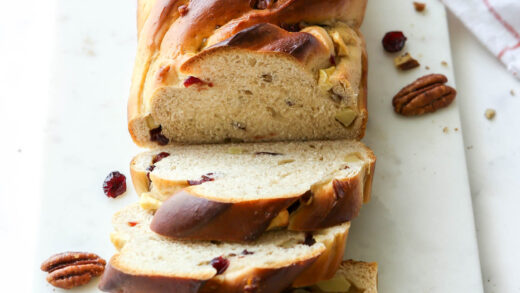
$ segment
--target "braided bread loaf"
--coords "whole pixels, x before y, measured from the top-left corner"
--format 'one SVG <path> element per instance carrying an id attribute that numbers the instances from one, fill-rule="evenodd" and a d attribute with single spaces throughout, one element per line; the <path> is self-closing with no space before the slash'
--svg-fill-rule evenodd
<path id="1" fill-rule="evenodd" d="M 138 15 L 138 48 L 128 108 L 129 130 L 137 145 L 151 147 L 175 142 L 198 143 L 233 141 L 265 141 L 352 138 L 362 138 L 367 118 L 366 103 L 366 55 L 364 41 L 358 29 L 363 19 L 366 0 L 169 0 L 139 0 Z"/>

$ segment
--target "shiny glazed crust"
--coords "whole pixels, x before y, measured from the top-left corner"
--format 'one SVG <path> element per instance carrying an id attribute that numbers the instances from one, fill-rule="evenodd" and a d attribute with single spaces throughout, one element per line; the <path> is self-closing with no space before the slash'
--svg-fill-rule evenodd
<path id="1" fill-rule="evenodd" d="M 128 105 L 128 125 L 131 136 L 139 146 L 156 147 L 156 143 L 150 141 L 149 129 L 161 126 L 153 121 L 153 110 L 151 100 L 165 93 L 167 87 L 178 87 L 189 76 L 196 75 L 197 63 L 204 63 L 207 57 L 224 52 L 233 55 L 245 50 L 253 51 L 279 58 L 288 58 L 295 61 L 295 67 L 300 67 L 315 75 L 317 70 L 326 68 L 324 60 L 328 60 L 330 54 L 324 46 L 323 40 L 308 32 L 289 32 L 282 28 L 289 24 L 307 23 L 306 24 L 331 25 L 337 22 L 345 23 L 357 32 L 363 20 L 367 0 L 279 0 L 267 9 L 255 9 L 250 5 L 255 1 L 229 0 L 140 0 L 138 7 L 138 49 L 132 82 L 131 92 Z M 307 139 L 363 138 L 367 120 L 366 101 L 366 54 L 361 34 L 359 36 L 362 41 L 361 73 L 355 110 L 358 117 L 351 126 L 353 130 L 346 134 L 317 134 L 312 137 L 299 137 Z M 254 135 L 254 131 L 250 136 L 240 138 L 246 141 L 260 141 L 298 139 L 287 134 L 276 136 Z M 201 138 L 197 141 L 185 141 L 181 138 L 176 142 L 204 142 Z M 348 74 L 344 74 L 346 79 L 345 83 L 349 83 Z M 205 142 L 218 142 L 211 139 Z"/>
<path id="2" fill-rule="evenodd" d="M 358 216 L 362 205 L 370 200 L 371 187 L 375 166 L 375 156 L 370 152 L 369 163 L 359 174 L 346 178 L 333 178 L 314 187 L 304 194 L 291 194 L 271 199 L 260 199 L 237 202 L 225 202 L 207 197 L 203 194 L 197 194 L 195 190 L 196 186 L 190 188 L 186 181 L 171 181 L 140 170 L 136 168 L 134 162 L 131 163 L 131 175 L 135 188 L 139 195 L 150 191 L 150 186 L 153 185 L 154 192 L 162 194 L 175 194 L 167 199 L 156 212 L 150 228 L 158 234 L 178 239 L 201 240 L 213 240 L 239 242 L 254 240 L 267 230 L 271 222 L 282 212 L 289 211 L 289 221 L 281 227 L 296 231 L 313 231 L 330 227 L 349 221 Z"/>

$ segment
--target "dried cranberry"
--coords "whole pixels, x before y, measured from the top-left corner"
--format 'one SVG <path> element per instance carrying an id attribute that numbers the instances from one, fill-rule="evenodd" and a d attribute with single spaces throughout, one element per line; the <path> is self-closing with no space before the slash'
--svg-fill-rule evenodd
<path id="1" fill-rule="evenodd" d="M 229 265 L 229 260 L 226 259 L 221 256 L 220 256 L 211 260 L 210 264 L 213 265 L 211 266 L 217 270 L 217 275 L 219 275 L 225 272 Z"/>
<path id="2" fill-rule="evenodd" d="M 139 223 L 135 222 L 128 222 L 128 224 L 130 227 L 134 227 Z"/>
<path id="3" fill-rule="evenodd" d="M 189 76 L 184 82 L 184 85 L 186 88 L 196 84 L 203 85 L 208 85 L 209 87 L 213 87 L 213 83 L 209 82 L 209 83 L 202 80 L 198 78 L 193 76 Z"/>
<path id="4" fill-rule="evenodd" d="M 206 182 L 213 181 L 216 179 L 213 177 L 214 173 L 208 173 L 204 175 L 202 175 L 200 180 L 188 180 L 188 184 L 191 185 L 198 185 L 202 184 Z"/>
<path id="5" fill-rule="evenodd" d="M 154 156 L 152 160 L 152 164 L 154 164 L 169 156 L 170 156 L 170 154 L 166 152 L 160 152 L 160 153 Z"/>
<path id="6" fill-rule="evenodd" d="M 303 243 L 304 244 L 308 246 L 311 246 L 315 244 L 316 242 L 316 240 L 314 238 L 312 233 L 307 232 L 305 235 L 305 239 Z"/>
<path id="7" fill-rule="evenodd" d="M 169 143 L 169 139 L 161 133 L 162 131 L 162 126 L 160 126 L 158 127 L 149 131 L 151 139 L 150 137 L 150 139 L 151 141 L 156 142 L 160 145 L 166 145 Z"/>
<path id="8" fill-rule="evenodd" d="M 389 52 L 397 52 L 403 49 L 404 46 L 407 39 L 404 34 L 400 31 L 393 31 L 386 33 L 382 41 L 383 46 L 386 51 Z"/>
<path id="9" fill-rule="evenodd" d="M 157 166 L 153 165 L 150 165 L 146 170 L 150 172 L 152 172 L 155 168 Z"/>
<path id="10" fill-rule="evenodd" d="M 331 64 L 331 65 L 336 66 L 336 60 L 334 55 L 331 55 L 329 59 L 329 60 Z"/>
<path id="11" fill-rule="evenodd" d="M 240 253 L 243 255 L 251 255 L 255 253 L 253 252 L 251 252 L 246 249 L 245 249 Z"/>
<path id="12" fill-rule="evenodd" d="M 187 87 L 188 87 L 195 84 L 203 84 L 204 82 L 200 79 L 196 77 L 193 76 L 189 76 L 184 82 L 184 86 Z"/>
<path id="13" fill-rule="evenodd" d="M 299 23 L 287 24 L 289 23 L 282 23 L 281 22 L 280 27 L 290 32 L 298 32 L 302 29 L 301 28 Z"/>
<path id="14" fill-rule="evenodd" d="M 122 194 L 126 191 L 126 177 L 118 171 L 114 171 L 109 174 L 106 178 L 103 184 L 103 188 L 104 192 L 108 197 L 115 198 Z"/>

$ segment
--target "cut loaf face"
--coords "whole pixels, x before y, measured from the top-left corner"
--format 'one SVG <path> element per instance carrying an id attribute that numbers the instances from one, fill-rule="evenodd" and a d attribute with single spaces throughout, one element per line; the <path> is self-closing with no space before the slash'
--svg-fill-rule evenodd
<path id="1" fill-rule="evenodd" d="M 337 225 L 349 221 L 358 215 L 361 205 L 369 200 L 375 161 L 372 151 L 358 141 L 334 141 L 288 142 L 265 143 L 177 146 L 143 153 L 135 157 L 131 164 L 132 179 L 140 197 L 141 207 L 156 212 L 152 225 L 152 230 L 162 235 L 180 239 L 193 239 L 233 241 L 245 241 L 257 239 L 264 231 L 280 228 L 298 231 L 313 231 Z"/>
<path id="2" fill-rule="evenodd" d="M 265 7 L 257 3 L 271 1 L 215 0 L 168 1 L 164 0 L 141 0 L 139 8 L 138 48 L 128 108 L 129 130 L 135 142 L 140 146 L 153 147 L 170 143 L 207 143 L 243 141 L 247 142 L 293 140 L 330 139 L 360 139 L 364 134 L 367 119 L 366 102 L 367 62 L 364 39 L 359 31 L 367 0 L 295 0 L 273 1 Z"/>
<path id="3" fill-rule="evenodd" d="M 351 260 L 344 260 L 335 275 L 331 279 L 320 282 L 312 286 L 303 288 L 295 288 L 291 289 L 290 293 L 327 293 L 325 292 L 334 293 L 377 293 L 378 275 L 378 267 L 377 263 L 370 263 Z"/>
<path id="4" fill-rule="evenodd" d="M 111 238 L 119 252 L 110 260 L 99 286 L 101 290 L 108 292 L 144 292 L 151 293 L 174 292 L 178 293 L 193 292 L 278 292 L 292 285 L 300 287 L 311 285 L 316 282 L 331 278 L 340 264 L 350 223 L 346 223 L 332 228 L 317 231 L 311 234 L 287 231 L 275 231 L 267 233 L 257 240 L 246 244 L 238 244 L 204 241 L 184 241 L 172 240 L 153 233 L 149 228 L 153 216 L 135 204 L 115 214 L 113 219 L 114 231 Z M 219 264 L 213 264 L 218 258 Z"/>

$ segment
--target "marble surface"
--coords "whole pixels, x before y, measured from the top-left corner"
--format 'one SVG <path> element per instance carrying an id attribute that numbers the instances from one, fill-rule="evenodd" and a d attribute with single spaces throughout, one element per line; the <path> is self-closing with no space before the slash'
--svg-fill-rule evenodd
<path id="1" fill-rule="evenodd" d="M 0 255 L 9 265 L 0 266 L 0 274 L 10 279 L 2 285 L 5 292 L 47 292 L 51 288 L 41 289 L 43 274 L 34 270 L 42 255 L 71 248 L 98 251 L 109 256 L 107 236 L 111 228 L 107 225 L 112 211 L 136 199 L 133 191 L 116 201 L 107 201 L 99 191 L 102 178 L 112 169 L 126 170 L 128 160 L 136 151 L 126 133 L 124 99 L 126 95 L 134 47 L 133 20 L 134 7 L 121 0 L 111 4 L 119 7 L 117 19 L 109 9 L 99 9 L 102 1 L 68 0 L 56 5 L 54 1 L 34 1 L 34 5 L 12 1 L 0 13 L 0 121 L 4 135 L 0 147 L 1 159 L 7 166 L 0 170 L 0 235 L 5 235 Z M 379 157 L 374 199 L 354 225 L 349 243 L 348 256 L 381 261 L 381 292 L 397 292 L 399 283 L 407 289 L 399 292 L 480 292 L 480 276 L 476 248 L 469 240 L 473 226 L 466 177 L 466 168 L 463 164 L 465 151 L 474 204 L 485 292 L 519 292 L 517 264 L 520 260 L 518 226 L 520 216 L 515 209 L 520 205 L 518 171 L 520 146 L 518 131 L 520 115 L 514 115 L 520 100 L 520 86 L 468 33 L 455 19 L 449 18 L 454 62 L 450 60 L 447 48 L 440 48 L 434 58 L 427 48 L 432 43 L 418 42 L 409 50 L 423 53 L 420 59 L 433 68 L 449 72 L 454 66 L 459 93 L 458 105 L 428 119 L 428 129 L 390 116 L 386 97 L 398 87 L 395 81 L 380 74 L 371 74 L 371 119 L 366 142 L 374 148 Z M 422 32 L 426 23 L 410 21 L 405 24 L 376 17 L 379 13 L 373 5 L 368 17 L 375 20 L 366 30 L 375 30 L 368 43 L 376 44 L 380 34 L 394 25 L 398 27 L 409 26 L 414 39 L 432 36 Z M 387 66 L 390 59 L 372 46 L 371 51 L 371 69 Z M 428 139 L 403 146 L 396 142 L 418 136 L 425 131 Z M 487 107 L 497 109 L 495 121 L 487 121 L 482 114 Z M 394 119 L 401 131 L 389 134 L 385 119 Z M 434 35 L 433 40 L 446 44 L 447 35 Z M 425 195 L 439 196 L 439 200 L 419 201 Z M 451 168 L 439 168 L 439 158 L 446 160 Z M 437 57 L 449 62 L 449 68 L 441 67 Z M 443 14 L 436 7 L 427 18 Z M 453 131 L 455 127 L 463 129 L 464 149 L 461 143 L 461 132 Z M 432 150 L 431 156 L 421 156 L 424 149 Z M 403 171 L 412 172 L 412 181 L 403 175 Z M 448 136 L 441 131 L 444 126 L 451 127 Z M 443 276 L 444 271 L 457 272 L 451 276 Z M 414 165 L 408 165 L 410 156 L 414 158 Z M 510 94 L 511 88 L 517 92 L 516 97 Z M 462 126 L 458 120 L 458 110 L 461 114 Z M 454 211 L 462 210 L 461 215 L 453 215 Z M 437 192 L 448 187 L 450 192 Z M 84 129 L 81 134 L 74 131 L 79 128 Z M 93 286 L 83 290 L 90 293 Z M 38 245 L 38 256 L 33 252 Z"/>
<path id="2" fill-rule="evenodd" d="M 520 262 L 520 130 L 520 82 L 504 69 L 501 63 L 480 44 L 477 39 L 451 14 L 449 20 L 453 57 L 458 91 L 462 93 L 459 98 L 463 132 L 476 223 L 485 293 L 520 292 L 520 270 L 517 266 Z M 483 116 L 487 108 L 495 109 L 497 114 L 494 120 L 490 121 Z"/>

